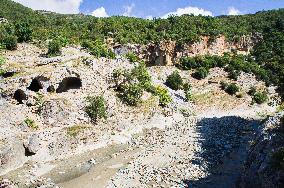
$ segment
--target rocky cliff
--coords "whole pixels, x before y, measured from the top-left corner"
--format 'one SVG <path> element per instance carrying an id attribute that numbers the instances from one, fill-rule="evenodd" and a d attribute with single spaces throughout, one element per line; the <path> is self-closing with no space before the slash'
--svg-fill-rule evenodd
<path id="1" fill-rule="evenodd" d="M 174 41 L 162 41 L 158 43 L 153 43 L 146 45 L 115 45 L 114 49 L 116 53 L 121 54 L 127 53 L 129 50 L 134 52 L 151 65 L 172 65 L 178 62 L 180 58 L 188 56 L 193 57 L 193 56 L 212 55 L 216 55 L 220 56 L 225 53 L 234 51 L 239 54 L 247 55 L 253 47 L 262 37 L 258 34 L 252 34 L 254 35 L 242 36 L 238 42 L 233 42 L 226 40 L 225 36 L 220 36 L 213 40 L 210 39 L 210 37 L 204 36 L 200 38 L 200 41 L 193 43 L 189 44 L 179 45 Z"/>

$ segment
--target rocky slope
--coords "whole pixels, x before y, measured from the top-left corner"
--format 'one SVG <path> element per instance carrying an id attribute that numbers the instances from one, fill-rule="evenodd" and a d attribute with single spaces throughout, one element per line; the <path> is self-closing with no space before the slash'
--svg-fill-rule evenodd
<path id="1" fill-rule="evenodd" d="M 185 81 L 191 83 L 194 98 L 192 102 L 186 102 L 183 90 L 174 91 L 167 87 L 174 101 L 168 107 L 163 108 L 158 105 L 158 99 L 145 91 L 143 95 L 143 102 L 137 107 L 130 107 L 122 103 L 113 87 L 112 72 L 116 69 L 131 69 L 135 65 L 121 56 L 113 60 L 102 58 L 96 59 L 79 47 L 73 46 L 64 48 L 61 56 L 50 58 L 42 56 L 47 52 L 31 44 L 20 44 L 17 51 L 7 51 L 2 54 L 7 60 L 4 68 L 9 70 L 0 81 L 1 95 L 0 106 L 0 176 L 4 179 L 0 187 L 11 184 L 20 187 L 54 187 L 58 185 L 62 187 L 116 187 L 147 187 L 151 186 L 166 187 L 232 187 L 238 182 L 241 175 L 241 169 L 246 158 L 248 149 L 256 133 L 260 128 L 262 118 L 275 112 L 278 102 L 278 97 L 274 87 L 268 88 L 270 98 L 270 102 L 262 105 L 251 104 L 252 98 L 246 93 L 252 85 L 261 88 L 265 88 L 265 83 L 256 80 L 254 76 L 243 73 L 236 82 L 241 87 L 244 94 L 242 98 L 231 96 L 220 89 L 220 81 L 228 81 L 227 74 L 223 69 L 217 68 L 211 69 L 208 77 L 200 81 L 191 77 L 191 72 L 178 70 Z M 107 104 L 107 120 L 93 124 L 84 110 L 86 104 L 85 97 L 90 96 L 103 95 Z M 153 66 L 148 68 L 154 84 L 164 86 L 167 76 L 177 69 L 172 66 Z M 159 49 L 162 54 L 170 54 L 162 64 L 169 64 L 176 51 L 171 49 L 171 42 Z M 221 45 L 219 50 L 211 48 L 202 48 L 204 53 L 212 53 L 218 55 L 227 52 L 221 39 L 217 39 Z M 201 53 L 196 46 L 191 52 L 196 53 Z M 117 48 L 116 53 L 121 54 L 123 50 Z M 248 173 L 250 167 L 247 160 Z M 200 42 L 201 47 L 205 42 Z M 158 52 L 157 56 L 162 57 Z"/>

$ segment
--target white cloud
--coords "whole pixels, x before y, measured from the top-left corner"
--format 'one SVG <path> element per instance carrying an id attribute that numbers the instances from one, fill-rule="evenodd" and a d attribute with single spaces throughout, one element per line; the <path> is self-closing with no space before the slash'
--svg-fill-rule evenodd
<path id="1" fill-rule="evenodd" d="M 80 9 L 80 4 L 84 1 L 82 0 L 14 0 L 14 1 L 22 4 L 35 10 L 45 10 L 59 13 L 68 14 L 75 14 L 80 12 L 79 7 Z"/>
<path id="2" fill-rule="evenodd" d="M 135 5 L 133 2 L 132 4 L 128 6 L 124 6 L 124 11 L 123 16 L 133 16 L 132 13 L 135 6 Z"/>
<path id="3" fill-rule="evenodd" d="M 171 15 L 175 15 L 180 16 L 184 14 L 192 14 L 197 16 L 198 15 L 209 16 L 213 16 L 212 12 L 207 10 L 205 10 L 201 8 L 196 7 L 192 7 L 188 6 L 190 7 L 179 8 L 174 12 L 170 12 L 166 14 L 163 16 L 162 17 L 162 18 L 166 18 Z"/>
<path id="4" fill-rule="evenodd" d="M 104 7 L 101 7 L 97 9 L 92 12 L 92 15 L 96 17 L 109 17 L 109 16 L 106 11 Z"/>
<path id="5" fill-rule="evenodd" d="M 227 11 L 227 14 L 230 15 L 239 15 L 243 13 L 237 9 L 233 7 L 229 7 Z"/>

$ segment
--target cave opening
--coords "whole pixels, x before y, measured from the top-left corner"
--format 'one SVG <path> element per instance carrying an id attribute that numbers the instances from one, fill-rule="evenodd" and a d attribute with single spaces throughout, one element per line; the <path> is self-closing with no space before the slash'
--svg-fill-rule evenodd
<path id="1" fill-rule="evenodd" d="M 31 83 L 29 87 L 27 89 L 31 91 L 37 92 L 41 89 L 43 89 L 43 87 L 38 78 L 34 78 Z"/>
<path id="2" fill-rule="evenodd" d="M 23 101 L 26 100 L 27 100 L 27 96 L 23 90 L 19 89 L 15 91 L 13 98 L 16 100 L 17 100 L 18 104 L 23 104 Z"/>
<path id="3" fill-rule="evenodd" d="M 74 77 L 67 77 L 63 79 L 60 83 L 57 89 L 56 90 L 57 93 L 67 92 L 68 90 L 73 89 L 80 89 L 82 86 L 82 82 L 80 78 Z"/>

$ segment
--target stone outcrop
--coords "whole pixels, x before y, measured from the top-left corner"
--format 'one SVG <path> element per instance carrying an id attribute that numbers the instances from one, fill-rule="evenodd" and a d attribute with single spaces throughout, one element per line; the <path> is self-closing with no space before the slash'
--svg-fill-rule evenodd
<path id="1" fill-rule="evenodd" d="M 131 51 L 138 55 L 142 59 L 146 61 L 149 65 L 170 66 L 178 62 L 181 57 L 189 56 L 191 57 L 203 55 L 216 55 L 221 56 L 225 53 L 235 51 L 239 54 L 243 54 L 245 55 L 249 54 L 254 45 L 262 38 L 259 34 L 254 34 L 241 37 L 238 42 L 233 42 L 226 40 L 225 36 L 218 36 L 215 40 L 211 40 L 210 37 L 206 36 L 201 37 L 199 42 L 185 44 L 181 46 L 174 41 L 162 41 L 156 44 L 155 43 L 151 43 L 147 45 L 118 45 L 114 46 L 115 53 L 119 55 L 123 55 Z"/>

